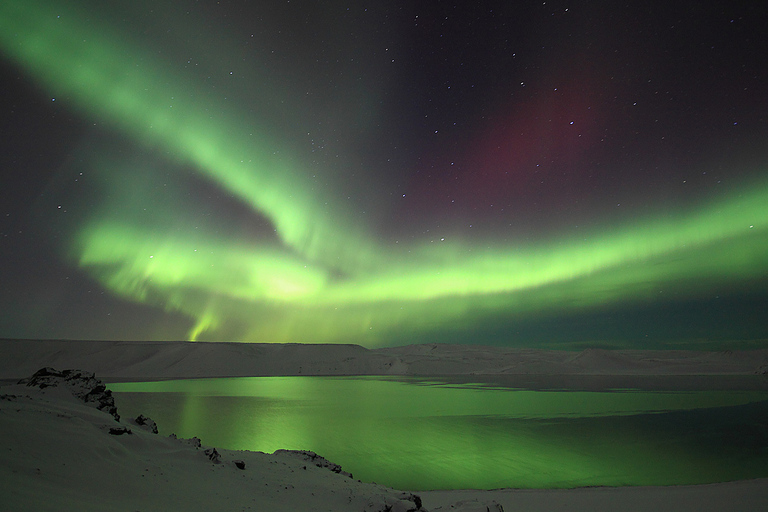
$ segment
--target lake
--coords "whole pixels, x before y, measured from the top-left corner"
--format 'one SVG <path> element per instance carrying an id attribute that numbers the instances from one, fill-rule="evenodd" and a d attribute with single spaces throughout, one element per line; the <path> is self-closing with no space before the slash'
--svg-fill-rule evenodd
<path id="1" fill-rule="evenodd" d="M 157 421 L 161 434 L 200 438 L 205 445 L 229 449 L 271 452 L 280 448 L 311 450 L 340 465 L 357 479 L 409 490 L 516 487 L 521 488 L 548 488 L 602 485 L 662 485 L 703 483 L 768 476 L 768 395 L 764 378 L 743 379 L 747 386 L 722 377 L 722 390 L 711 390 L 713 377 L 687 379 L 689 389 L 680 390 L 680 382 L 670 383 L 678 391 L 664 391 L 664 379 L 646 379 L 648 384 L 637 387 L 637 383 L 573 377 L 564 390 L 532 379 L 516 378 L 482 380 L 478 377 L 414 378 L 365 377 L 249 377 L 160 381 L 110 384 L 122 417 L 144 414 Z"/>

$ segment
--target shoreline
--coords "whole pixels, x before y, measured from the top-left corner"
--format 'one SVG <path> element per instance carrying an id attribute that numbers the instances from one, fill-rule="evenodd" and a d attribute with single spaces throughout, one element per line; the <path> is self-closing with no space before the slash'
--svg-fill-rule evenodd
<path id="1" fill-rule="evenodd" d="M 175 380 L 261 378 L 298 377 L 310 377 L 334 379 L 374 378 L 392 380 L 430 380 L 452 385 L 477 385 L 536 391 L 574 391 L 597 392 L 632 391 L 768 391 L 768 377 L 761 375 L 668 375 L 661 376 L 649 375 L 570 375 L 566 376 L 546 374 L 508 375 L 490 374 L 447 374 L 419 375 L 337 374 L 335 375 L 279 375 L 187 377 L 104 378 L 104 382 L 108 385 L 114 383 L 162 382 Z M 0 385 L 16 384 L 16 380 L 0 380 Z"/>

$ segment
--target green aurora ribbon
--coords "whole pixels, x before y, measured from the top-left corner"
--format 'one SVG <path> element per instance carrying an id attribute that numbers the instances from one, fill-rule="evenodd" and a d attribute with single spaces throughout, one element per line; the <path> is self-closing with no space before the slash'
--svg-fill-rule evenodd
<path id="1" fill-rule="evenodd" d="M 242 239 L 235 233 L 219 233 L 216 229 L 160 220 L 179 205 L 172 203 L 154 217 L 137 207 L 140 185 L 131 182 L 143 175 L 115 163 L 100 161 L 98 173 L 112 193 L 96 209 L 80 217 L 65 250 L 70 258 L 113 292 L 125 298 L 183 312 L 195 321 L 188 338 L 279 342 L 355 342 L 373 346 L 417 338 L 419 334 L 448 326 L 463 330 L 498 318 L 506 322 L 565 310 L 579 310 L 613 302 L 639 302 L 658 299 L 659 288 L 674 289 L 677 299 L 705 294 L 726 283 L 749 287 L 750 280 L 768 275 L 768 184 L 754 183 L 688 211 L 643 218 L 620 226 L 595 227 L 579 236 L 563 236 L 528 244 L 457 241 L 410 245 L 379 242 L 333 192 L 310 179 L 305 165 L 277 140 L 273 140 L 268 122 L 246 117 L 217 90 L 202 85 L 138 43 L 115 36 L 114 28 L 87 21 L 88 14 L 35 0 L 3 2 L 0 8 L 0 46 L 5 56 L 25 69 L 46 89 L 84 117 L 102 120 L 148 151 L 161 151 L 171 167 L 185 166 L 206 182 L 229 194 L 272 224 L 276 237 Z"/>

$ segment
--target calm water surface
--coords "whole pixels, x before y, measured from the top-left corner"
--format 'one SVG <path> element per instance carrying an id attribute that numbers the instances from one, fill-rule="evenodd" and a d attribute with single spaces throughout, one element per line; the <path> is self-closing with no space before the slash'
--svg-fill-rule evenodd
<path id="1" fill-rule="evenodd" d="M 399 379 L 380 377 L 255 377 L 110 384 L 122 416 L 134 417 L 141 412 L 157 421 L 162 434 L 175 433 L 181 437 L 199 436 L 205 445 L 270 452 L 282 448 L 312 450 L 337 463 L 360 479 L 411 490 L 471 488 L 486 489 L 505 487 L 569 487 L 591 485 L 658 485 L 699 483 L 768 476 L 768 392 L 763 389 L 715 391 L 675 391 L 602 388 L 599 384 L 582 386 L 584 390 L 526 389 L 496 382 L 475 383 L 451 379 Z"/>

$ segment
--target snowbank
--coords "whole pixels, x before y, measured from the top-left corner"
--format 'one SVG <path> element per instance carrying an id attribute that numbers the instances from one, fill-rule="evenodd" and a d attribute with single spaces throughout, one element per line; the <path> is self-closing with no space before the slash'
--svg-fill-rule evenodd
<path id="1" fill-rule="evenodd" d="M 469 374 L 520 375 L 739 375 L 765 374 L 768 369 L 768 350 L 714 352 L 692 351 L 614 351 L 590 349 L 580 352 L 437 344 L 405 346 L 371 350 L 357 345 L 319 345 L 232 343 L 0 340 L 0 379 L 16 380 L 29 375 L 44 366 L 59 368 L 86 368 L 107 380 L 148 380 L 170 378 L 308 375 L 446 375 Z"/>

